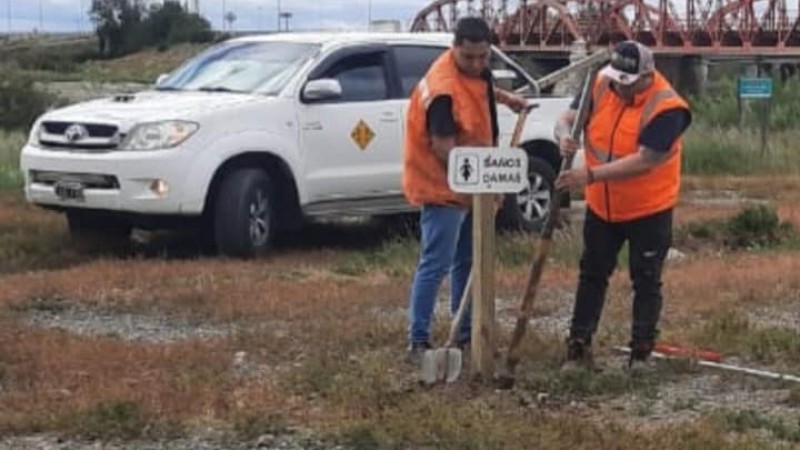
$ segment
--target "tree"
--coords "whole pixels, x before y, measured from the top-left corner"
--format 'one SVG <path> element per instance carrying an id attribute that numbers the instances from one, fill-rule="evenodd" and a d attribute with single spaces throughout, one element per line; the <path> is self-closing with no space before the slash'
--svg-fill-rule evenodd
<path id="1" fill-rule="evenodd" d="M 92 21 L 95 25 L 99 43 L 99 48 L 101 55 L 109 57 L 119 56 L 129 52 L 138 50 L 143 42 L 141 30 L 144 13 L 143 0 L 92 0 L 90 15 Z"/>
<path id="2" fill-rule="evenodd" d="M 182 42 L 207 42 L 213 40 L 213 34 L 210 23 L 196 13 L 188 13 L 185 8 L 177 2 L 164 2 L 163 6 L 156 4 L 152 5 L 146 21 L 148 29 L 149 45 L 164 46 Z"/>

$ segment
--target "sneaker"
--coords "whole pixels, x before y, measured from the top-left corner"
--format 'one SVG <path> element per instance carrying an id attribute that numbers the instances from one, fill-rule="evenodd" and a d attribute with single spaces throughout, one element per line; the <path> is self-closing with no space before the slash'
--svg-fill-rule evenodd
<path id="1" fill-rule="evenodd" d="M 568 339 L 567 344 L 567 353 L 566 360 L 561 367 L 561 372 L 570 372 L 582 370 L 594 370 L 594 364 L 590 345 L 587 341 L 580 339 Z"/>
<path id="2" fill-rule="evenodd" d="M 420 342 L 412 342 L 409 346 L 407 352 L 407 361 L 412 364 L 417 365 L 421 364 L 423 356 L 425 352 L 432 349 L 432 347 L 430 343 L 426 341 Z"/>
<path id="3" fill-rule="evenodd" d="M 627 370 L 631 376 L 636 376 L 650 374 L 657 372 L 657 363 L 653 359 L 649 357 L 645 359 L 629 359 L 627 366 Z"/>
<path id="4" fill-rule="evenodd" d="M 645 342 L 643 343 L 631 343 L 631 351 L 627 366 L 627 369 L 631 375 L 637 375 L 651 373 L 655 372 L 658 369 L 655 361 L 651 356 L 653 346 L 652 343 Z"/>

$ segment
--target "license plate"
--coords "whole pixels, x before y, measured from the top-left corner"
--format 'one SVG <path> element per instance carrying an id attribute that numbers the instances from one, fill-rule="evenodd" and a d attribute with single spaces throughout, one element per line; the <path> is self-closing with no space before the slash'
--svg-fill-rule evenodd
<path id="1" fill-rule="evenodd" d="M 61 200 L 80 201 L 84 199 L 84 187 L 82 183 L 78 181 L 66 181 L 62 180 L 55 183 L 54 189 L 56 194 Z"/>

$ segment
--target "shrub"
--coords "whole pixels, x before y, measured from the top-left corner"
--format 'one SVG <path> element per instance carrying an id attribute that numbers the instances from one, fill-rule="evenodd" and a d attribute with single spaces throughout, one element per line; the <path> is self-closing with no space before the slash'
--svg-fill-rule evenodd
<path id="1" fill-rule="evenodd" d="M 784 241 L 792 231 L 790 223 L 781 223 L 775 210 L 764 205 L 759 205 L 752 207 L 748 207 L 732 218 L 726 223 L 726 244 L 733 249 L 746 248 L 762 248 L 774 246 Z"/>
<path id="2" fill-rule="evenodd" d="M 0 128 L 11 130 L 29 129 L 36 118 L 56 103 L 57 99 L 51 94 L 39 90 L 35 87 L 31 78 L 26 76 L 13 66 L 0 66 Z"/>

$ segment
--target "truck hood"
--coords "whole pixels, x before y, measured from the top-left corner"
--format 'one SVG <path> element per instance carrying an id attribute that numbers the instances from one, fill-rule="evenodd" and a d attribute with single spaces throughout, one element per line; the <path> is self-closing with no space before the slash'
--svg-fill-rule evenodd
<path id="1" fill-rule="evenodd" d="M 52 111 L 42 118 L 47 121 L 115 124 L 124 132 L 138 123 L 165 120 L 186 120 L 202 122 L 203 117 L 234 108 L 257 102 L 262 102 L 270 98 L 259 95 L 234 93 L 179 91 L 169 92 L 146 91 L 134 94 L 127 94 L 80 103 Z"/>

